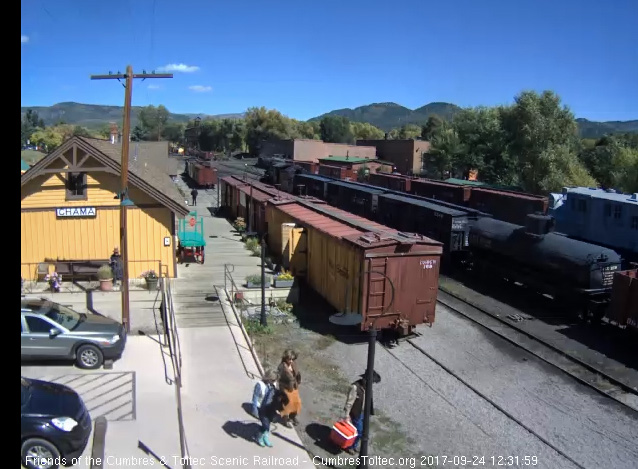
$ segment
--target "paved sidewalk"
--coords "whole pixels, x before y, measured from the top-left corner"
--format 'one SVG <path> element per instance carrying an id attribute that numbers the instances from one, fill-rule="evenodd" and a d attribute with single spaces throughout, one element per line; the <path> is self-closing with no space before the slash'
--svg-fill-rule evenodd
<path id="1" fill-rule="evenodd" d="M 240 237 L 235 236 L 229 223 L 224 219 L 213 217 L 207 208 L 217 205 L 217 190 L 199 191 L 197 213 L 204 218 L 204 231 L 207 243 L 205 264 L 178 265 L 179 278 L 173 281 L 173 299 L 183 360 L 183 381 L 182 398 L 185 429 L 190 457 L 196 461 L 211 464 L 211 458 L 246 458 L 240 461 L 234 460 L 233 467 L 314 467 L 295 430 L 273 424 L 273 448 L 261 448 L 252 439 L 259 427 L 258 421 L 244 410 L 251 399 L 253 387 L 259 372 L 223 291 L 225 263 L 233 264 L 235 283 L 242 284 L 245 276 L 260 273 L 260 260 L 245 249 Z M 224 305 L 216 301 L 218 294 Z"/>

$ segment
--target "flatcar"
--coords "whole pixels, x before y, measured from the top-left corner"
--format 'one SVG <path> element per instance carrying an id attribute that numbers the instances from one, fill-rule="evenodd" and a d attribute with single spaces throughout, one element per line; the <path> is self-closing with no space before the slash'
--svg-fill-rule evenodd
<path id="1" fill-rule="evenodd" d="M 517 225 L 491 218 L 479 218 L 470 227 L 469 242 L 474 270 L 480 274 L 482 278 L 489 278 L 495 275 L 521 283 L 539 292 L 553 296 L 556 300 L 575 307 L 586 316 L 602 317 L 609 301 L 614 273 L 621 269 L 621 256 L 611 249 L 568 238 L 552 231 L 552 219 L 548 216 L 529 214 L 526 226 Z"/>

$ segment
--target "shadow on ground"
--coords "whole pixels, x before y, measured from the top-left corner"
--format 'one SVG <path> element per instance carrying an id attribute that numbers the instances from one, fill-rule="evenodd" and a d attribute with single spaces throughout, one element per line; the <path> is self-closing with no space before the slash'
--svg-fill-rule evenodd
<path id="1" fill-rule="evenodd" d="M 261 426 L 255 421 L 228 421 L 221 426 L 227 434 L 233 438 L 242 438 L 249 442 L 255 443 L 255 437 L 260 430 Z"/>
<path id="2" fill-rule="evenodd" d="M 311 423 L 306 426 L 306 432 L 313 441 L 316 446 L 330 454 L 335 455 L 339 454 L 342 452 L 330 439 L 331 428 L 325 425 L 317 423 Z"/>
<path id="3" fill-rule="evenodd" d="M 567 306 L 512 282 L 492 278 L 487 282 L 470 273 L 458 271 L 448 275 L 452 279 L 477 293 L 488 297 L 516 309 L 535 320 L 541 321 L 554 327 L 556 331 L 628 367 L 638 370 L 638 356 L 633 352 L 638 335 L 630 330 L 620 328 L 605 322 L 588 322 L 578 316 L 578 312 Z"/>

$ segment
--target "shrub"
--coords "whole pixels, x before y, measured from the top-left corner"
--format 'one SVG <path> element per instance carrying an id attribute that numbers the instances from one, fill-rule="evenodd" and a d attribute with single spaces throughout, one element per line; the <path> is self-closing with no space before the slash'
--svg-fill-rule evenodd
<path id="1" fill-rule="evenodd" d="M 257 284 L 261 284 L 261 275 L 258 275 L 254 274 L 256 275 L 251 275 L 247 276 L 245 280 L 246 280 L 247 283 Z M 270 275 L 266 275 L 265 278 L 265 282 L 267 286 L 271 281 Z"/>
<path id="2" fill-rule="evenodd" d="M 245 244 L 247 249 L 254 252 L 256 248 L 260 250 L 261 248 L 259 241 L 256 237 L 249 237 L 248 239 L 247 237 Z"/>
<path id="3" fill-rule="evenodd" d="M 108 264 L 104 264 L 99 268 L 97 272 L 97 276 L 99 280 L 109 280 L 113 279 L 113 272 L 111 268 Z"/>
<path id="4" fill-rule="evenodd" d="M 244 232 L 246 229 L 246 224 L 243 218 L 242 217 L 238 217 L 233 224 L 234 229 L 239 232 Z"/>

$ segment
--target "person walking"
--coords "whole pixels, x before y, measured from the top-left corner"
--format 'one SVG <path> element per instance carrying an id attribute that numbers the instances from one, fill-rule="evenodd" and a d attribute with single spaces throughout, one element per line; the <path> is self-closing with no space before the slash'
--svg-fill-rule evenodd
<path id="1" fill-rule="evenodd" d="M 266 383 L 266 387 L 265 394 L 258 412 L 261 425 L 260 430 L 256 436 L 256 440 L 259 446 L 264 446 L 271 447 L 273 446 L 270 440 L 270 426 L 275 417 L 288 403 L 288 399 L 285 393 L 277 389 L 273 381 Z"/>
<path id="2" fill-rule="evenodd" d="M 109 264 L 112 270 L 113 274 L 113 282 L 116 286 L 118 282 L 122 280 L 123 276 L 123 268 L 122 259 L 119 250 L 119 248 L 115 247 L 109 261 Z"/>
<path id="3" fill-rule="evenodd" d="M 359 450 L 358 447 L 363 431 L 365 394 L 367 389 L 367 379 L 366 374 L 362 374 L 358 380 L 351 384 L 344 407 L 344 418 L 351 422 L 357 430 L 357 436 L 354 441 L 352 446 L 346 450 L 348 453 L 353 454 Z M 380 376 L 374 371 L 374 383 L 380 382 Z M 374 409 L 373 402 L 371 399 L 370 415 L 374 415 Z"/>
<path id="4" fill-rule="evenodd" d="M 252 415 L 259 419 L 259 409 L 261 406 L 265 396 L 267 390 L 269 385 L 274 385 L 276 382 L 278 377 L 276 372 L 272 370 L 265 370 L 264 377 L 255 384 L 253 392 L 252 405 Z"/>
<path id="5" fill-rule="evenodd" d="M 298 356 L 294 350 L 286 350 L 282 356 L 282 360 L 278 368 L 279 384 L 279 389 L 285 392 L 289 402 L 281 412 L 282 419 L 285 425 L 290 428 L 299 424 L 297 417 L 301 410 L 301 399 L 299 393 L 299 386 L 301 382 L 301 375 L 296 361 Z"/>
<path id="6" fill-rule="evenodd" d="M 193 188 L 191 192 L 192 200 L 192 205 L 195 206 L 196 206 L 196 203 L 198 192 L 196 188 Z"/>

